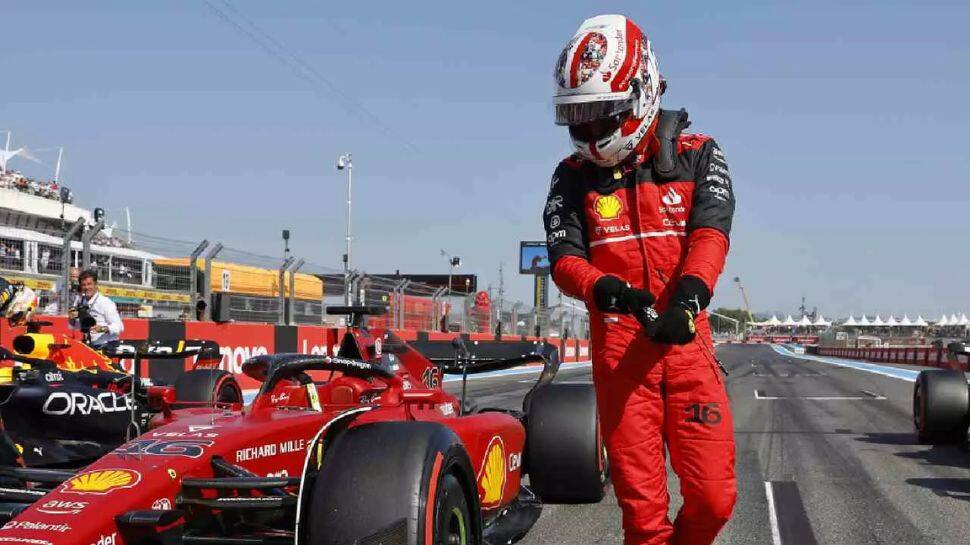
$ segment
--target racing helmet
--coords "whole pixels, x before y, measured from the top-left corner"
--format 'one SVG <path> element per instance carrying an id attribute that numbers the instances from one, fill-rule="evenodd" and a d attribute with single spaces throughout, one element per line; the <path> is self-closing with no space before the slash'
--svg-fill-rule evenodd
<path id="1" fill-rule="evenodd" d="M 16 286 L 4 278 L 0 276 L 0 316 L 5 315 L 6 309 L 12 301 L 17 292 Z"/>
<path id="2" fill-rule="evenodd" d="M 635 153 L 642 153 L 660 109 L 660 99 L 664 86 L 650 42 L 634 22 L 622 15 L 601 15 L 585 20 L 563 50 L 557 62 L 554 73 L 556 88 L 554 99 L 556 125 L 569 125 L 571 138 L 577 154 L 600 166 L 607 167 L 616 166 Z"/>
<path id="3" fill-rule="evenodd" d="M 14 289 L 14 294 L 7 302 L 1 313 L 3 317 L 7 319 L 10 326 L 15 327 L 25 325 L 29 322 L 36 307 L 38 298 L 33 290 L 26 287 L 21 286 Z"/>

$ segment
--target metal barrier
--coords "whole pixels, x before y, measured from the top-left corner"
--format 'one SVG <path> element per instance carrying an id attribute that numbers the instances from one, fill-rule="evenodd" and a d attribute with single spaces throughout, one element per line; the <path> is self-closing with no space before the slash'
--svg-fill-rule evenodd
<path id="1" fill-rule="evenodd" d="M 374 325 L 401 330 L 441 331 L 534 336 L 538 333 L 564 338 L 587 338 L 588 322 L 581 304 L 571 301 L 541 312 L 525 309 L 522 303 L 503 301 L 482 306 L 473 294 L 448 292 L 445 288 L 417 283 L 406 279 L 374 276 L 355 270 L 348 274 L 293 256 L 285 268 L 283 258 L 257 254 L 208 241 L 182 241 L 116 229 L 103 229 L 103 224 L 88 226 L 80 219 L 57 235 L 24 231 L 24 238 L 0 237 L 0 275 L 28 284 L 39 296 L 39 312 L 52 315 L 64 315 L 74 296 L 71 287 L 85 262 L 97 271 L 102 293 L 114 299 L 122 316 L 187 320 L 210 320 L 216 293 L 225 293 L 218 303 L 227 305 L 230 321 L 281 324 L 343 326 L 345 317 L 325 315 L 325 306 L 344 304 L 344 293 L 349 289 L 353 303 L 387 305 L 388 313 L 371 321 Z M 259 268 L 275 278 L 261 293 L 235 290 L 227 272 L 213 265 L 217 262 Z M 298 289 L 296 278 L 319 278 L 312 293 Z"/>

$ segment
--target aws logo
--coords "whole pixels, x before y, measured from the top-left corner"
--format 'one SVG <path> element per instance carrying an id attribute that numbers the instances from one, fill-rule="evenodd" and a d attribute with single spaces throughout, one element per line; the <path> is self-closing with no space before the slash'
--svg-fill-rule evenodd
<path id="1" fill-rule="evenodd" d="M 614 194 L 598 196 L 594 203 L 594 210 L 601 220 L 613 220 L 618 218 L 623 209 L 622 201 Z"/>

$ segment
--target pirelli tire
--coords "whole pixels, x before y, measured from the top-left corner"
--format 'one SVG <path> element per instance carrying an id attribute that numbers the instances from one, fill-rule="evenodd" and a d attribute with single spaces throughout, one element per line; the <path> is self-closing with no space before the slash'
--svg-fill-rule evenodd
<path id="1" fill-rule="evenodd" d="M 243 403 L 242 390 L 234 376 L 225 370 L 217 369 L 195 369 L 187 372 L 178 377 L 175 383 L 176 408 L 183 406 L 187 407 L 197 403 Z"/>
<path id="2" fill-rule="evenodd" d="M 951 444 L 962 443 L 967 440 L 968 426 L 970 422 L 970 392 L 965 373 L 948 369 L 922 370 L 915 381 L 913 399 L 914 423 L 919 441 L 926 444 Z"/>
<path id="3" fill-rule="evenodd" d="M 341 433 L 326 450 L 321 468 L 313 483 L 304 520 L 308 545 L 413 545 L 429 543 L 436 545 L 482 545 L 482 524 L 475 481 L 468 456 L 459 438 L 448 428 L 440 424 L 427 422 L 385 422 L 358 426 Z"/>
<path id="4" fill-rule="evenodd" d="M 552 383 L 540 387 L 533 393 L 526 422 L 527 433 L 525 462 L 531 488 L 544 503 L 570 504 L 599 502 L 603 499 L 609 472 L 608 462 L 599 427 L 595 390 L 592 384 L 564 384 Z"/>

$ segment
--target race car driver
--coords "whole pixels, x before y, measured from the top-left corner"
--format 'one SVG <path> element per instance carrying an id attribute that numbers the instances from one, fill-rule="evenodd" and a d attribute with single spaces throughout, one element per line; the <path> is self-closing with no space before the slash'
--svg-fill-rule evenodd
<path id="1" fill-rule="evenodd" d="M 560 163 L 553 176 L 543 215 L 554 280 L 563 292 L 585 301 L 590 312 L 594 379 L 616 495 L 622 510 L 626 545 L 666 544 L 691 545 L 711 544 L 732 513 L 736 498 L 733 428 L 724 382 L 713 349 L 705 310 L 724 264 L 735 203 L 728 169 L 723 153 L 711 137 L 683 132 L 688 125 L 686 111 L 660 110 L 660 98 L 666 88 L 650 43 L 634 22 L 620 15 L 603 15 L 586 20 L 563 50 L 555 69 L 557 91 L 554 100 L 557 125 L 567 125 L 575 152 Z M 664 447 L 680 480 L 684 503 L 673 524 L 669 519 Z"/>

